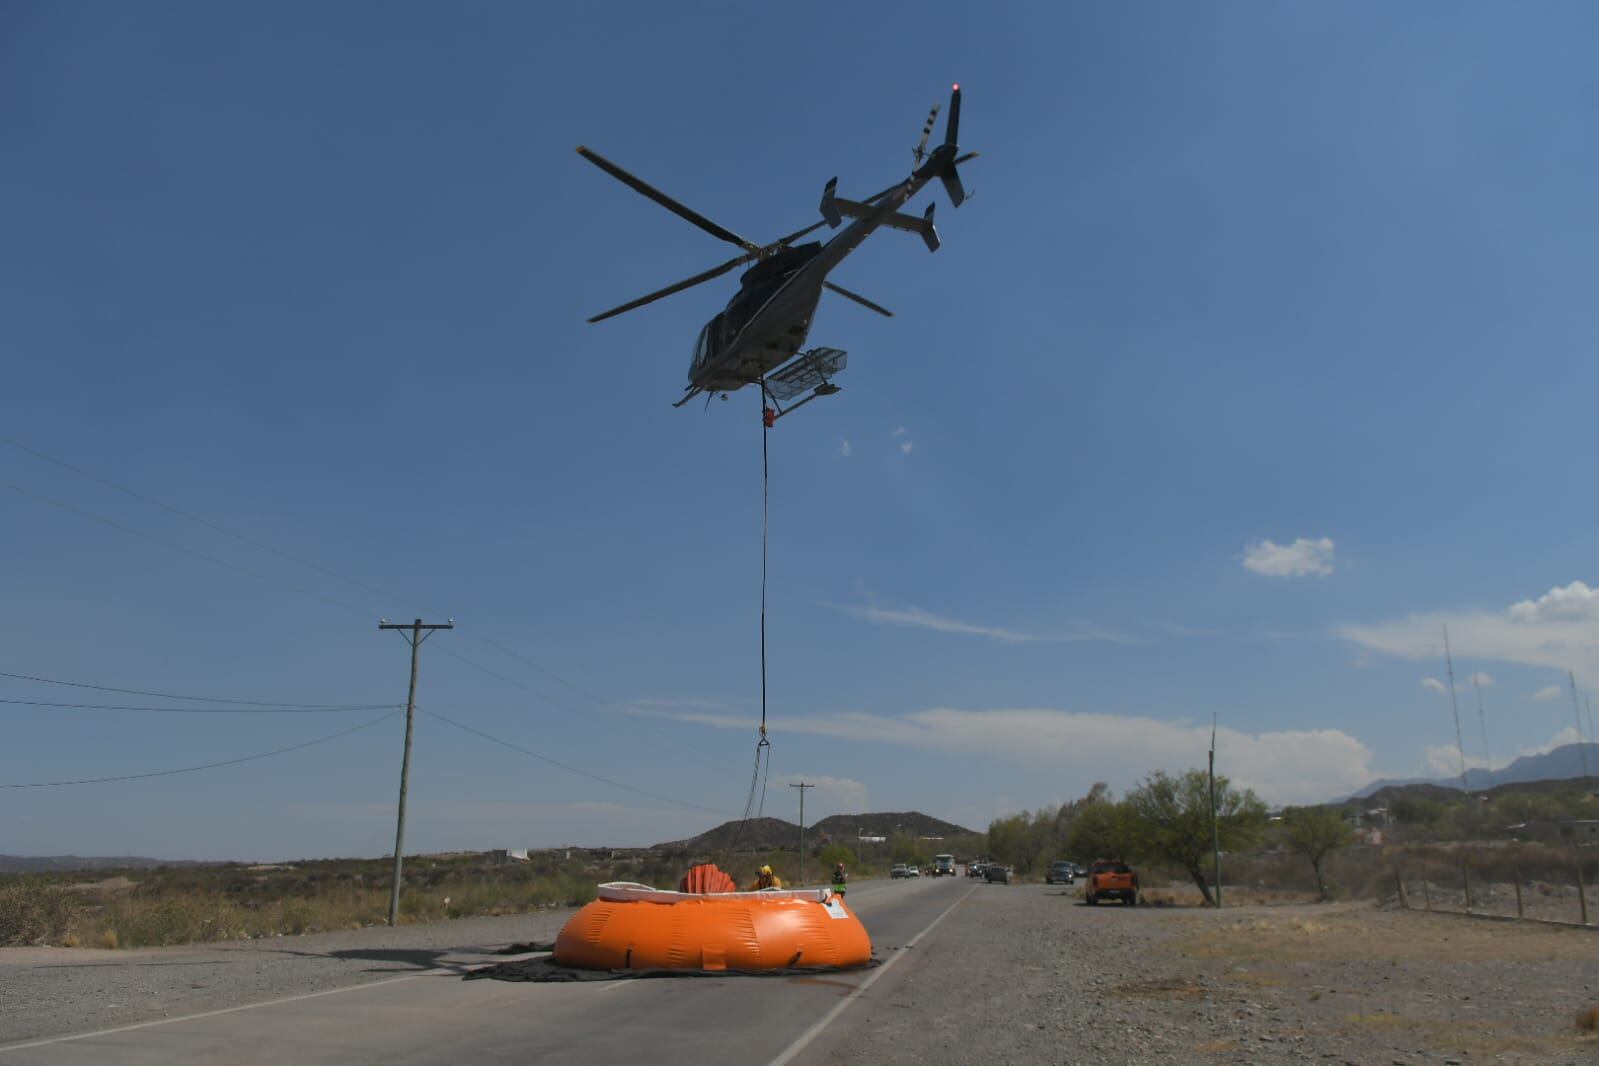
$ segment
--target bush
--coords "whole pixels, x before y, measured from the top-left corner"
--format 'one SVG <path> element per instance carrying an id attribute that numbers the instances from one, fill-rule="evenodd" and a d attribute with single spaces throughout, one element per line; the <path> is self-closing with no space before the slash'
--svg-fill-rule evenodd
<path id="1" fill-rule="evenodd" d="M 60 942 L 73 935 L 83 916 L 83 906 L 80 899 L 71 890 L 30 878 L 23 878 L 0 886 L 0 946 L 20 946 Z"/>

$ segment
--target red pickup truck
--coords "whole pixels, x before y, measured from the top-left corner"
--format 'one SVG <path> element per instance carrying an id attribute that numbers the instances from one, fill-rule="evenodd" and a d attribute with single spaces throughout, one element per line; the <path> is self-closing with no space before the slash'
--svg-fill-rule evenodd
<path id="1" fill-rule="evenodd" d="M 1085 900 L 1088 905 L 1097 905 L 1101 899 L 1120 899 L 1125 905 L 1136 905 L 1138 901 L 1139 886 L 1137 874 L 1124 862 L 1114 861 L 1096 861 L 1091 865 L 1085 892 Z"/>

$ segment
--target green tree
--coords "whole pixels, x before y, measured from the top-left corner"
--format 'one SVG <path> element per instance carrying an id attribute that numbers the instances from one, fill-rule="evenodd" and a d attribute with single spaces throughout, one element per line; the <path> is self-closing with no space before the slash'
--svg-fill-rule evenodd
<path id="1" fill-rule="evenodd" d="M 1353 831 L 1339 809 L 1324 807 L 1292 808 L 1284 812 L 1283 820 L 1288 844 L 1293 850 L 1305 855 L 1312 864 L 1320 898 L 1324 903 L 1328 898 L 1322 868 L 1323 861 L 1329 852 L 1350 843 L 1353 838 Z"/>
<path id="2" fill-rule="evenodd" d="M 844 845 L 835 843 L 824 847 L 817 856 L 824 870 L 830 872 L 836 864 L 841 862 L 845 864 L 847 868 L 852 869 L 857 865 L 857 857 L 852 849 Z"/>
<path id="3" fill-rule="evenodd" d="M 1124 802 L 1133 844 L 1132 851 L 1179 866 L 1191 876 L 1208 904 L 1213 898 L 1203 869 L 1210 859 L 1213 840 L 1208 776 L 1204 770 L 1191 770 L 1176 778 L 1160 770 L 1126 795 Z M 1216 835 L 1223 850 L 1234 850 L 1252 845 L 1260 839 L 1266 824 L 1266 805 L 1250 790 L 1235 790 L 1224 776 L 1215 778 L 1216 811 Z"/>
<path id="4" fill-rule="evenodd" d="M 1125 807 L 1117 803 L 1101 801 L 1085 806 L 1077 812 L 1071 823 L 1066 846 L 1073 858 L 1081 862 L 1091 862 L 1097 859 L 1131 858 L 1137 847 Z"/>

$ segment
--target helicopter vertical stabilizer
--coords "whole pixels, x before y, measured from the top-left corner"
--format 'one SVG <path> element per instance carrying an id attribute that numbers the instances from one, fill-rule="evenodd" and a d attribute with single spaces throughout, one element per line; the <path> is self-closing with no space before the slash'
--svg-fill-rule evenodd
<path id="1" fill-rule="evenodd" d="M 946 134 L 944 144 L 935 153 L 940 164 L 938 175 L 954 207 L 958 207 L 965 201 L 966 194 L 959 177 L 956 162 L 958 147 L 958 133 L 961 105 L 961 93 L 958 83 L 953 89 L 946 121 Z"/>

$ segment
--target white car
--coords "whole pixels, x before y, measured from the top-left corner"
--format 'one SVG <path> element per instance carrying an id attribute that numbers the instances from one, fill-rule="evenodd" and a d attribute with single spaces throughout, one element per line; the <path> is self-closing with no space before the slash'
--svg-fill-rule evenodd
<path id="1" fill-rule="evenodd" d="M 920 877 L 921 873 L 919 867 L 915 865 L 911 865 L 907 867 L 907 876 L 914 877 Z"/>

